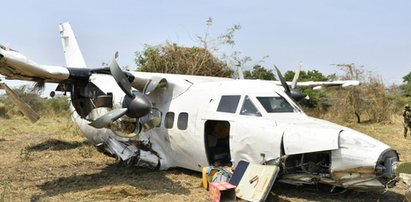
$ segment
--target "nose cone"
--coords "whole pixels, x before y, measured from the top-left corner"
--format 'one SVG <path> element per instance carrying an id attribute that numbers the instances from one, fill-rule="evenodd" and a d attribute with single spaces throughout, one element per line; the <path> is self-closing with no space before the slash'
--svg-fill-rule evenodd
<path id="1" fill-rule="evenodd" d="M 376 175 L 379 181 L 385 185 L 389 187 L 391 187 L 395 185 L 395 181 L 392 181 L 396 176 L 395 170 L 396 166 L 399 162 L 399 159 L 398 154 L 395 150 L 389 149 L 388 149 L 382 153 L 379 158 L 376 165 L 375 172 Z"/>

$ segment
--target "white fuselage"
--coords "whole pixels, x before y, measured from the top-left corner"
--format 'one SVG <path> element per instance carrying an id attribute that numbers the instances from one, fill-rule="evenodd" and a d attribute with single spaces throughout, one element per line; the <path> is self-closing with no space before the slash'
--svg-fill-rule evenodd
<path id="1" fill-rule="evenodd" d="M 377 162 L 383 153 L 391 148 L 387 145 L 359 132 L 322 120 L 309 117 L 284 93 L 282 88 L 271 82 L 251 80 L 237 80 L 217 78 L 145 73 L 135 73 L 135 77 L 148 78 L 154 75 L 167 79 L 168 88 L 163 91 L 150 95 L 154 108 L 160 110 L 162 114 L 160 126 L 139 134 L 137 139 L 150 142 L 153 150 L 159 155 L 161 168 L 180 167 L 198 171 L 203 167 L 214 163 L 212 159 L 207 140 L 210 124 L 223 123 L 229 126 L 229 143 L 228 147 L 230 160 L 236 165 L 241 159 L 252 163 L 278 163 L 283 158 L 305 154 L 320 153 L 324 152 L 329 155 L 328 174 L 318 180 L 321 182 L 354 188 L 383 188 L 383 184 L 376 179 L 375 171 Z M 90 80 L 106 93 L 113 92 L 114 108 L 120 107 L 124 94 L 110 75 L 92 75 Z M 108 129 L 96 129 L 86 124 L 90 123 L 74 114 L 74 119 L 79 125 L 85 136 L 96 144 L 103 143 L 108 136 L 113 136 L 113 132 Z M 293 107 L 292 112 L 267 113 L 259 98 L 282 97 Z M 239 97 L 238 103 L 231 112 L 219 112 L 219 106 L 223 96 Z M 291 182 L 311 183 L 307 178 L 313 175 L 308 173 L 296 175 L 292 173 L 283 175 L 284 182 Z M 249 100 L 256 109 L 257 113 L 245 113 L 244 107 Z M 180 121 L 180 114 L 188 115 L 187 123 Z M 100 114 L 94 111 L 95 116 L 100 116 L 107 112 L 103 110 Z"/>

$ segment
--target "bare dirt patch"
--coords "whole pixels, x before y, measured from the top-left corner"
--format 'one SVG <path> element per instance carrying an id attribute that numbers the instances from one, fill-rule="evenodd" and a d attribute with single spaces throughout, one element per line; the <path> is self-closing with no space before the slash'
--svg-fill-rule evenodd
<path id="1" fill-rule="evenodd" d="M 166 171 L 156 171 L 124 165 L 120 165 L 113 159 L 97 152 L 94 147 L 89 145 L 72 123 L 68 117 L 43 118 L 37 123 L 33 125 L 24 119 L 24 118 L 0 119 L 0 201 L 140 201 L 209 201 L 208 194 L 201 186 L 201 174 L 196 172 L 183 169 L 173 169 Z M 399 183 L 397 187 L 383 192 L 363 192 L 347 191 L 343 193 L 331 193 L 323 187 L 311 186 L 305 186 L 299 187 L 276 183 L 268 200 L 275 201 L 402 201 L 405 185 Z M 400 120 L 396 124 L 366 124 L 362 125 L 354 124 L 350 126 L 375 137 L 390 145 L 400 153 L 400 158 L 407 161 L 411 161 L 410 154 L 411 139 L 405 140 L 402 135 L 402 126 Z"/>

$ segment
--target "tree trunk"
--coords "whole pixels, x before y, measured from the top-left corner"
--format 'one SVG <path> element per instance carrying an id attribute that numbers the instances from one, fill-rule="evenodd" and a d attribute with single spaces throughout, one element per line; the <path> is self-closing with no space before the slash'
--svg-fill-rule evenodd
<path id="1" fill-rule="evenodd" d="M 357 123 L 360 123 L 361 121 L 361 119 L 359 113 L 355 111 L 354 113 L 355 113 L 357 119 Z"/>
<path id="2" fill-rule="evenodd" d="M 5 118 L 6 116 L 6 109 L 4 104 L 0 103 L 0 118 Z"/>

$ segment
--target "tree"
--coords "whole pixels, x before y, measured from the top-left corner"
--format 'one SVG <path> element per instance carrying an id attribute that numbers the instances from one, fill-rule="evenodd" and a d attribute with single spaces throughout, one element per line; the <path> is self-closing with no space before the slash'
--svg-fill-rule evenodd
<path id="1" fill-rule="evenodd" d="M 328 79 L 328 77 L 323 75 L 322 73 L 317 70 L 310 70 L 306 72 L 304 71 L 300 71 L 298 81 L 303 81 L 301 82 L 308 81 L 327 81 Z M 294 77 L 295 73 L 294 71 L 287 71 L 284 75 L 285 80 L 288 81 L 292 81 Z"/>
<path id="2" fill-rule="evenodd" d="M 399 86 L 399 87 L 401 95 L 402 95 L 406 97 L 411 97 L 411 83 L 406 83 Z"/>
<path id="3" fill-rule="evenodd" d="M 408 84 L 409 83 L 411 82 L 411 72 L 409 73 L 403 77 L 401 78 L 403 78 L 403 82 Z"/>
<path id="4" fill-rule="evenodd" d="M 179 74 L 198 75 L 207 76 L 230 77 L 233 72 L 224 61 L 220 60 L 214 56 L 205 48 L 193 47 L 189 48 L 180 46 L 174 43 L 166 43 L 165 45 L 155 46 L 146 46 L 144 52 L 136 52 L 136 56 L 135 63 L 136 61 L 138 71 L 149 72 L 170 73 Z"/>
<path id="5" fill-rule="evenodd" d="M 38 113 L 42 116 L 57 115 L 63 114 L 64 115 L 68 115 L 69 103 L 66 96 L 57 96 L 53 98 L 49 99 L 42 98 L 40 95 L 42 89 L 39 89 L 35 86 L 24 85 L 13 89 L 14 93 L 24 102 L 28 104 L 34 111 Z M 17 108 L 15 103 L 11 100 L 7 94 L 0 95 L 0 106 L 3 104 L 6 111 L 7 111 L 7 115 L 23 115 Z"/>
<path id="6" fill-rule="evenodd" d="M 138 71 L 167 73 L 212 76 L 225 77 L 232 77 L 233 72 L 229 67 L 230 62 L 224 53 L 220 58 L 216 56 L 221 45 L 226 45 L 233 46 L 235 43 L 234 38 L 234 34 L 237 30 L 241 29 L 240 25 L 236 25 L 226 30 L 226 32 L 215 38 L 210 38 L 209 30 L 213 22 L 211 18 L 206 21 L 207 29 L 203 36 L 197 36 L 198 46 L 188 47 L 180 46 L 175 43 L 167 42 L 162 45 L 152 46 L 146 45 L 143 51 L 134 53 L 136 56 L 135 61 Z M 239 54 L 237 51 L 234 56 L 236 61 L 248 61 L 248 59 L 239 58 Z"/>
<path id="7" fill-rule="evenodd" d="M 343 90 L 339 90 L 336 94 L 335 102 L 333 107 L 334 109 L 333 115 L 338 116 L 347 117 L 354 114 L 358 124 L 363 121 L 364 117 L 368 118 L 368 121 L 379 122 L 389 120 L 392 113 L 391 106 L 388 100 L 388 97 L 382 79 L 369 72 L 365 71 L 361 66 L 359 67 L 352 63 L 353 64 L 337 64 L 336 66 L 341 68 L 346 73 L 341 79 L 358 80 L 362 83 L 360 87 L 353 87 Z"/>
<path id="8" fill-rule="evenodd" d="M 252 79 L 269 80 L 276 80 L 276 78 L 272 71 L 273 70 L 268 70 L 263 67 L 260 65 L 255 65 L 252 71 L 248 70 L 244 72 L 244 78 L 247 79 Z"/>
<path id="9" fill-rule="evenodd" d="M 403 77 L 402 77 L 403 79 L 403 83 L 405 83 L 399 86 L 400 90 L 400 92 L 403 96 L 410 97 L 411 97 L 411 72 L 409 73 Z"/>
<path id="10" fill-rule="evenodd" d="M 329 107 L 328 103 L 322 102 L 325 98 L 325 93 L 321 91 L 311 89 L 313 88 L 311 87 L 306 87 L 304 88 L 299 88 L 301 92 L 309 97 L 309 100 L 305 99 L 300 102 L 301 105 L 308 108 L 325 108 Z M 304 71 L 300 71 L 300 72 L 298 80 L 299 82 L 312 81 L 327 81 L 328 77 L 323 75 L 322 73 L 317 70 L 310 70 L 306 72 Z M 292 81 L 294 77 L 295 73 L 294 71 L 287 71 L 284 75 L 285 80 L 288 81 Z"/>

